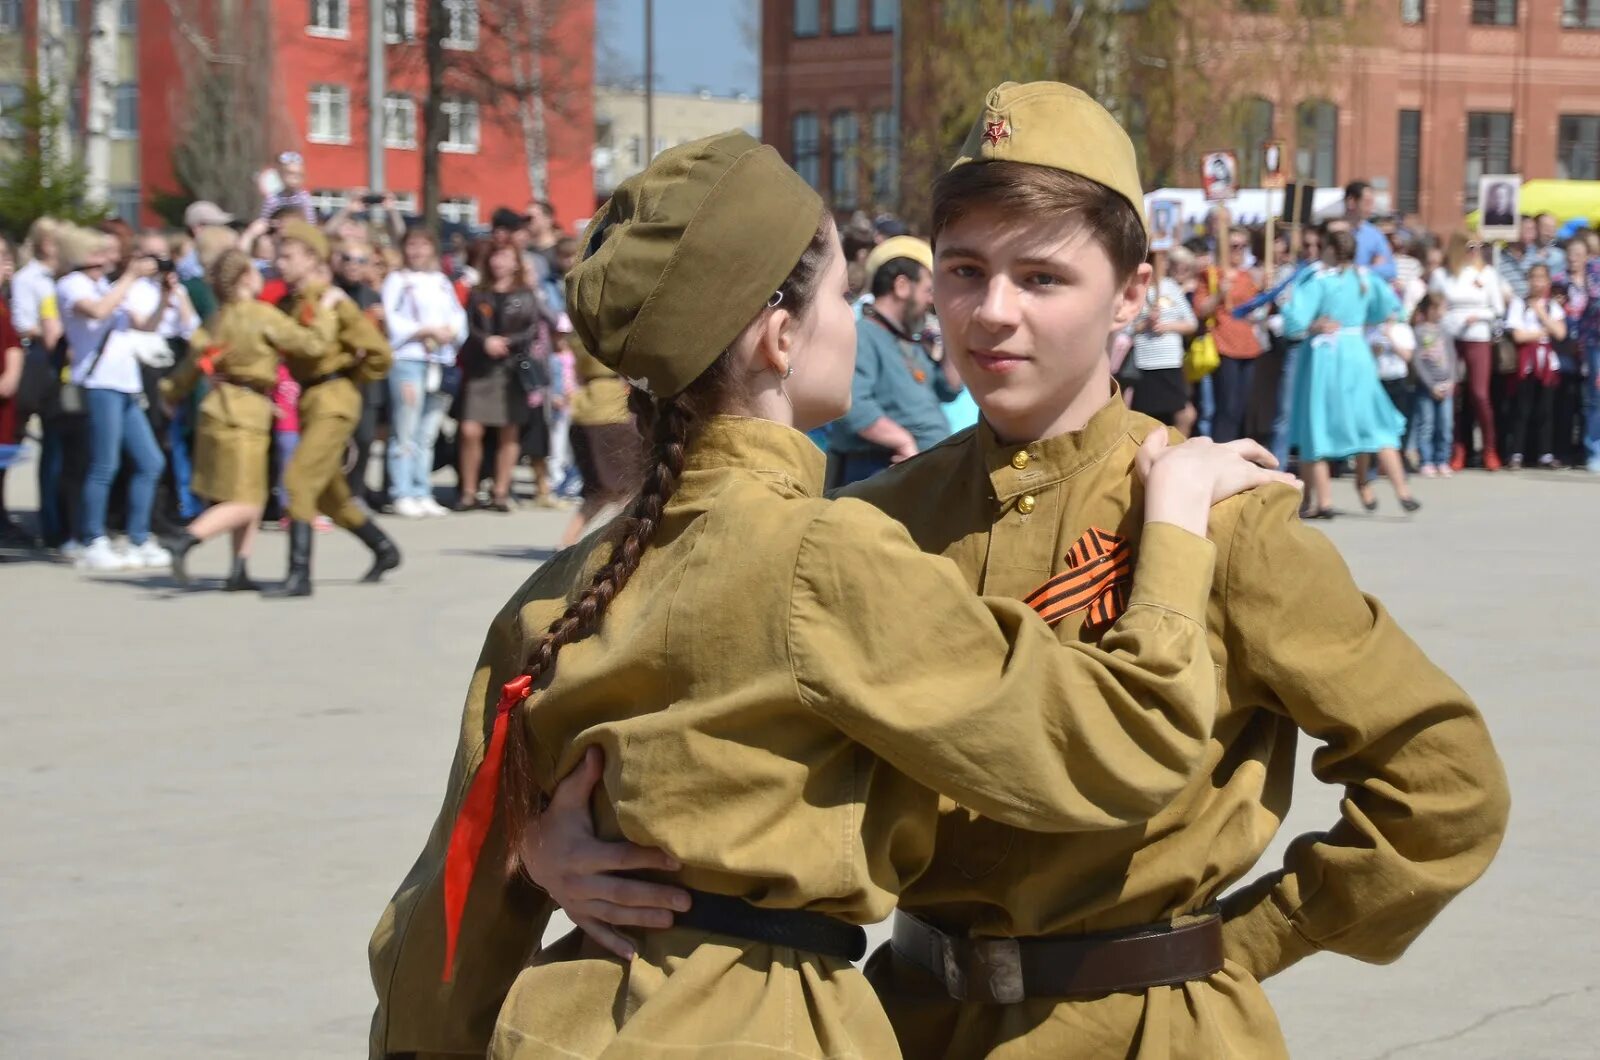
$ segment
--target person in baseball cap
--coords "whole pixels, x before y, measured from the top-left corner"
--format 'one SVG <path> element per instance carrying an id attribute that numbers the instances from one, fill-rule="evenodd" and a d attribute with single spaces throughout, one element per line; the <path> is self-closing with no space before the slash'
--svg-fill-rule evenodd
<path id="1" fill-rule="evenodd" d="M 212 201 L 199 200 L 187 205 L 184 214 L 184 226 L 192 234 L 204 227 L 231 225 L 235 219 L 234 215 L 225 211 Z"/>

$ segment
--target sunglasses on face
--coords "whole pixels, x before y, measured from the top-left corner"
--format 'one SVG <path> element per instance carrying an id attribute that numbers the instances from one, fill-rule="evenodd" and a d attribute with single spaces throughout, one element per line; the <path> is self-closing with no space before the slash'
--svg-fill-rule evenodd
<path id="1" fill-rule="evenodd" d="M 346 264 L 353 265 L 363 265 L 370 264 L 371 259 L 366 257 L 348 257 L 344 259 Z"/>
<path id="2" fill-rule="evenodd" d="M 291 151 L 287 151 L 280 154 L 277 161 L 280 166 L 298 165 L 303 164 L 303 157 L 299 152 Z"/>

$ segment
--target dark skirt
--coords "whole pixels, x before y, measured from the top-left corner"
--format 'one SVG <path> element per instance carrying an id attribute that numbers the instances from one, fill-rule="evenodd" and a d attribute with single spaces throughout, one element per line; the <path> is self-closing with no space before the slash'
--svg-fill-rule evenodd
<path id="1" fill-rule="evenodd" d="M 1135 383 L 1131 407 L 1136 412 L 1167 422 L 1189 404 L 1189 387 L 1182 368 L 1178 368 L 1141 370 Z"/>
<path id="2" fill-rule="evenodd" d="M 642 444 L 638 432 L 631 423 L 572 426 L 571 437 L 574 459 L 583 481 L 582 497 L 586 500 L 609 501 L 623 498 L 637 486 Z"/>
<path id="3" fill-rule="evenodd" d="M 460 418 L 464 421 L 477 423 L 486 427 L 523 426 L 532 418 L 526 394 L 516 377 L 509 359 L 500 359 L 468 365 L 462 385 Z"/>

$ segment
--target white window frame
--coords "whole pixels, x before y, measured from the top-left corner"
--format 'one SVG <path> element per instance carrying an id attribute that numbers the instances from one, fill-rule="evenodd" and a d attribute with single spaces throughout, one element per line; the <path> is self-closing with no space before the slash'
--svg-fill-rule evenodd
<path id="1" fill-rule="evenodd" d="M 11 111 L 20 111 L 26 103 L 26 87 L 20 82 L 2 82 L 0 86 L 0 140 L 13 140 L 22 138 L 24 130 L 19 117 L 13 115 Z"/>
<path id="2" fill-rule="evenodd" d="M 417 38 L 416 0 L 384 0 L 384 39 L 387 44 L 413 43 Z M 391 12 L 398 12 L 398 32 L 391 32 Z"/>
<path id="3" fill-rule="evenodd" d="M 0 0 L 0 33 L 12 33 L 19 32 L 22 27 L 22 15 L 21 0 Z"/>
<path id="4" fill-rule="evenodd" d="M 61 14 L 61 29 L 66 30 L 78 30 L 80 21 L 80 16 L 78 0 L 58 0 Z"/>
<path id="5" fill-rule="evenodd" d="M 307 140 L 312 143 L 327 144 L 349 144 L 351 140 L 351 92 L 346 86 L 323 83 L 313 83 L 308 89 Z M 317 124 L 319 102 L 331 108 L 342 103 L 343 130 L 318 131 Z M 333 116 L 337 112 L 330 109 L 329 116 Z"/>
<path id="6" fill-rule="evenodd" d="M 476 227 L 479 223 L 478 202 L 476 198 L 461 198 L 453 197 L 440 200 L 438 211 L 440 220 L 447 223 L 459 224 L 469 227 Z"/>
<path id="7" fill-rule="evenodd" d="M 137 185 L 114 185 L 109 189 L 107 205 L 111 208 L 113 214 L 135 228 L 140 227 L 139 220 L 143 205 L 141 190 Z M 124 212 L 119 204 L 119 197 L 125 205 L 130 194 L 132 206 L 131 216 Z"/>
<path id="8" fill-rule="evenodd" d="M 310 192 L 309 198 L 314 211 L 319 219 L 330 217 L 344 209 L 350 204 L 350 198 L 347 191 L 334 189 L 321 189 Z"/>
<path id="9" fill-rule="evenodd" d="M 121 82 L 112 86 L 113 104 L 110 138 L 118 140 L 128 140 L 137 139 L 139 135 L 139 87 L 137 82 Z M 131 127 L 123 125 L 120 121 L 123 102 L 130 95 L 132 100 L 132 122 Z"/>
<path id="10" fill-rule="evenodd" d="M 119 0 L 118 25 L 119 32 L 126 34 L 136 33 L 138 26 L 138 0 Z"/>
<path id="11" fill-rule="evenodd" d="M 405 93 L 388 93 L 384 100 L 384 147 L 392 149 L 417 149 L 417 102 L 415 98 Z M 406 135 L 400 136 L 395 134 L 395 128 L 401 114 L 407 115 L 399 131 Z"/>
<path id="12" fill-rule="evenodd" d="M 395 209 L 403 215 L 415 215 L 418 209 L 417 196 L 416 192 L 406 192 L 404 193 L 393 193 L 395 202 Z"/>
<path id="13" fill-rule="evenodd" d="M 481 142 L 480 111 L 478 101 L 467 99 L 447 99 L 441 102 L 441 117 L 445 125 L 444 134 L 440 142 L 440 151 L 444 153 L 465 154 L 474 154 L 479 151 Z M 470 133 L 470 139 L 458 139 L 459 133 Z"/>
<path id="14" fill-rule="evenodd" d="M 306 32 L 308 36 L 336 39 L 350 39 L 350 23 L 349 0 L 310 0 L 307 18 Z"/>
<path id="15" fill-rule="evenodd" d="M 475 51 L 479 46 L 479 14 L 477 0 L 444 0 L 447 24 L 443 42 L 443 48 L 454 50 Z M 465 28 L 470 32 L 470 36 L 457 36 L 457 30 Z"/>

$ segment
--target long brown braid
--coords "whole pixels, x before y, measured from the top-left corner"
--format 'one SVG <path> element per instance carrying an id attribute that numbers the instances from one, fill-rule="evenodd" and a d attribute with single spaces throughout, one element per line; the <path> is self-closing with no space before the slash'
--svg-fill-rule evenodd
<path id="1" fill-rule="evenodd" d="M 532 647 L 521 673 L 530 677 L 535 687 L 552 671 L 561 649 L 596 629 L 607 610 L 632 577 L 658 529 L 665 508 L 677 488 L 687 454 L 705 421 L 715 414 L 739 410 L 743 404 L 743 384 L 730 353 L 725 352 L 680 395 L 658 402 L 636 388 L 629 397 L 642 434 L 653 439 L 641 488 L 625 512 L 613 524 L 614 545 L 608 559 L 577 598 Z M 502 783 L 507 819 L 509 867 L 513 873 L 520 869 L 518 836 L 541 807 L 541 794 L 535 778 L 534 750 L 528 724 L 518 711 L 512 713 Z M 806 314 L 816 295 L 818 282 L 828 259 L 833 230 L 832 216 L 824 214 L 815 236 L 778 292 L 782 297 L 774 301 L 798 317 Z"/>

